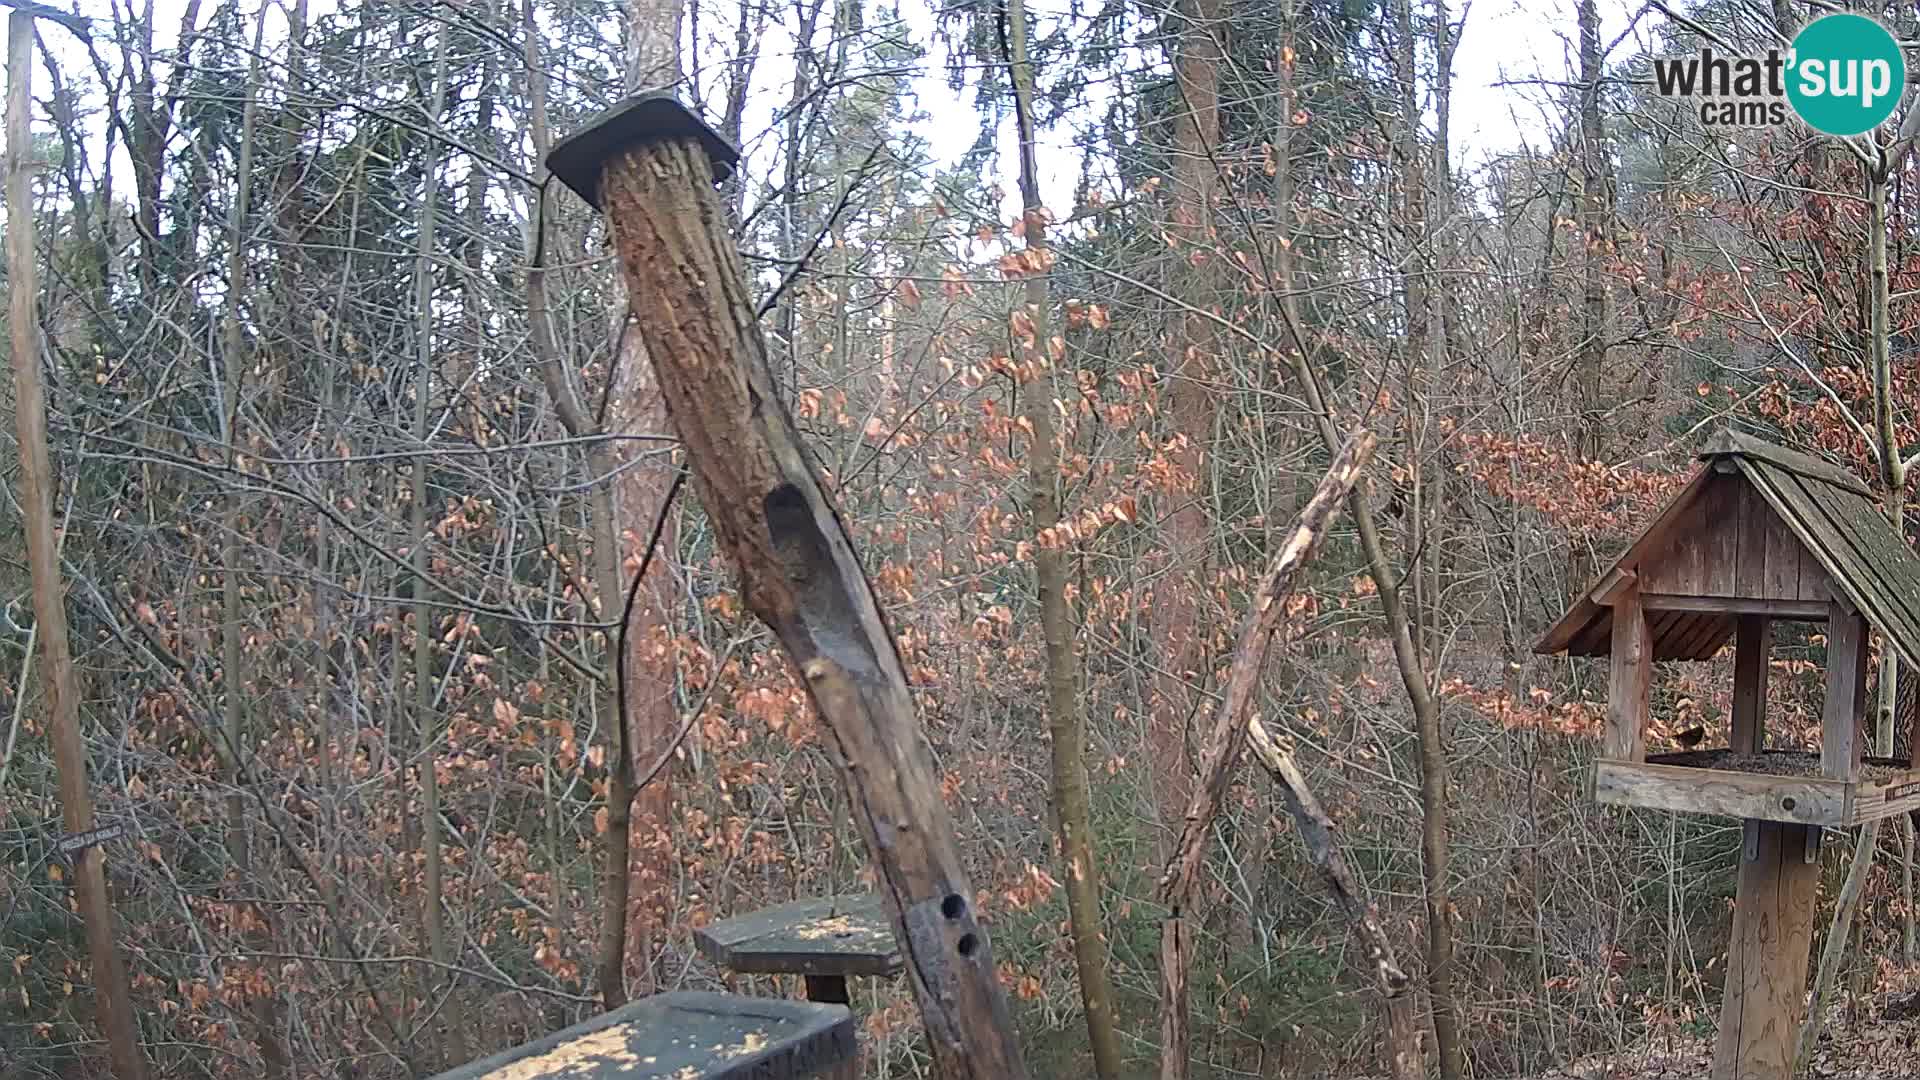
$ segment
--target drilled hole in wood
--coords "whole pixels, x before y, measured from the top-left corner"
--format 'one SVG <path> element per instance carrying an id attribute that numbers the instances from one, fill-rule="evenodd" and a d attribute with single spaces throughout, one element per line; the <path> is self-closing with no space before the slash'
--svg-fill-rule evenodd
<path id="1" fill-rule="evenodd" d="M 942 900 L 941 909 L 943 915 L 949 919 L 957 919 L 964 915 L 966 908 L 966 901 L 960 894 L 949 894 Z"/>
<path id="2" fill-rule="evenodd" d="M 979 944 L 979 940 L 976 934 L 970 932 L 965 934 L 958 940 L 957 947 L 960 955 L 964 957 L 970 957 L 976 950 Z"/>

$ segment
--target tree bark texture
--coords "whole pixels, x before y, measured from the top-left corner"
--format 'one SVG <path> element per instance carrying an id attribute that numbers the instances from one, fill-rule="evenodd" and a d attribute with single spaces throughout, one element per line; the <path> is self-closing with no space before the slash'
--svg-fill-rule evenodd
<path id="1" fill-rule="evenodd" d="M 653 760 L 673 735 L 672 666 L 661 632 L 670 595 L 670 575 L 660 567 L 639 587 L 633 620 L 607 631 L 606 663 L 599 688 L 598 726 L 607 739 L 607 826 L 600 843 L 599 925 L 595 947 L 595 985 L 607 1010 L 629 1000 L 625 976 L 630 940 L 638 936 L 643 954 L 651 958 L 650 919 L 662 901 L 672 844 L 665 823 L 670 813 L 670 792 L 663 774 L 637 799 L 635 759 Z M 644 519 L 659 511 L 670 484 L 665 462 L 623 466 L 597 418 L 589 412 L 578 374 L 566 365 L 554 330 L 545 269 L 538 251 L 546 210 L 545 196 L 537 194 L 529 247 L 533 253 L 527 277 L 530 335 L 541 378 L 563 429 L 586 445 L 582 473 L 590 479 L 621 475 L 619 497 L 632 509 L 623 520 L 612 485 L 595 484 L 587 497 L 596 616 L 603 624 L 618 619 L 624 602 L 621 549 L 637 568 L 649 529 Z M 615 426 L 635 434 L 661 433 L 667 425 L 664 410 L 637 328 L 628 323 L 623 298 L 615 324 L 618 387 Z M 550 143 L 545 80 L 531 0 L 524 9 L 531 132 L 536 162 L 543 162 Z M 626 699 L 634 716 L 622 716 L 614 681 L 619 649 L 628 650 Z M 636 810 L 641 849 L 652 859 L 634 873 L 633 857 Z M 647 904 L 629 922 L 636 879 Z M 675 543 L 670 522 L 660 542 L 669 552 Z"/>
<path id="2" fill-rule="evenodd" d="M 1158 899 L 1169 910 L 1162 923 L 1160 1021 L 1162 1044 L 1161 1080 L 1185 1080 L 1189 1073 L 1190 1033 L 1187 992 L 1191 938 L 1187 923 L 1210 830 L 1248 737 L 1246 721 L 1272 639 L 1279 628 L 1302 569 L 1312 557 L 1373 452 L 1375 437 L 1363 429 L 1350 438 L 1291 527 L 1283 531 L 1281 545 L 1255 592 L 1239 632 L 1232 664 L 1205 743 L 1200 776 L 1186 810 L 1179 839 L 1159 883 Z"/>
<path id="3" fill-rule="evenodd" d="M 1250 717 L 1245 727 L 1255 755 L 1274 778 L 1312 862 L 1364 948 L 1386 1002 L 1389 1072 L 1397 1080 L 1414 1080 L 1425 1075 L 1415 1026 L 1412 1022 L 1411 996 L 1403 993 L 1411 981 L 1398 964 L 1392 945 L 1363 886 L 1353 874 L 1337 839 L 1335 823 L 1319 803 L 1293 757 L 1291 739 L 1274 736 L 1257 717 Z"/>
<path id="4" fill-rule="evenodd" d="M 644 788 L 635 789 L 634 769 L 665 754 L 677 727 L 675 664 L 671 648 L 674 595 L 673 572 L 679 537 L 672 514 L 666 516 L 658 551 L 649 563 L 644 550 L 672 486 L 673 468 L 667 445 L 644 438 L 666 434 L 669 420 L 641 336 L 630 322 L 627 298 L 616 290 L 613 317 L 616 365 L 607 426 L 613 434 L 642 437 L 603 444 L 614 486 L 612 503 L 621 554 L 607 580 L 617 585 L 646 562 L 649 571 L 638 585 L 631 611 L 618 631 L 616 647 L 625 654 L 624 704 L 618 762 L 611 759 L 627 809 L 618 842 L 627 848 L 619 871 L 626 876 L 625 892 L 616 898 L 628 923 L 621 954 L 637 954 L 642 993 L 656 992 L 655 952 L 673 912 L 671 790 L 666 769 Z M 680 40 L 685 5 L 679 0 L 627 0 L 626 87 L 629 92 L 678 85 L 683 74 Z M 625 594 L 617 592 L 602 596 L 603 619 L 620 618 Z M 606 917 L 616 917 L 611 902 Z"/>
<path id="5" fill-rule="evenodd" d="M 938 1070 L 946 1077 L 1020 1078 L 1026 1075 L 985 928 L 979 923 L 930 750 L 918 726 L 896 644 L 846 531 L 822 491 L 789 416 L 776 396 L 741 259 L 726 232 L 726 211 L 713 185 L 711 162 L 694 140 L 673 139 L 629 145 L 607 161 L 600 188 L 638 325 L 719 545 L 736 569 L 747 606 L 771 628 L 803 677 L 836 748 L 853 810 L 891 911 Z"/>
<path id="6" fill-rule="evenodd" d="M 1155 803 L 1160 815 L 1165 842 L 1191 798 L 1194 764 L 1189 748 L 1195 697 L 1190 683 L 1208 666 L 1199 608 L 1201 573 L 1209 543 L 1209 523 L 1205 506 L 1207 459 L 1204 448 L 1211 440 L 1216 405 L 1211 386 L 1215 345 L 1211 323 L 1189 311 L 1178 314 L 1168 354 L 1167 408 L 1173 424 L 1166 455 L 1193 486 L 1176 493 L 1164 527 L 1171 565 L 1153 595 L 1154 627 L 1162 659 L 1147 720 Z M 1217 166 L 1212 156 L 1219 141 L 1219 77 L 1224 53 L 1216 36 L 1224 26 L 1221 0 L 1179 0 L 1174 65 L 1177 86 L 1171 232 L 1177 257 L 1188 261 L 1175 274 L 1188 298 L 1202 305 L 1208 293 L 1206 246 L 1212 241 L 1211 209 L 1217 184 Z M 1163 844 L 1162 857 L 1174 849 Z"/>

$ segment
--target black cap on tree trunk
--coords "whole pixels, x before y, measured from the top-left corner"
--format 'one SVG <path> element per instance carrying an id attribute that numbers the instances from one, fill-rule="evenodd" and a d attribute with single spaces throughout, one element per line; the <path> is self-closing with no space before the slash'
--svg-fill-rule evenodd
<path id="1" fill-rule="evenodd" d="M 545 158 L 548 170 L 597 210 L 601 209 L 599 186 L 604 166 L 613 155 L 631 146 L 669 139 L 696 138 L 709 156 L 715 181 L 724 181 L 731 175 L 740 155 L 737 149 L 667 91 L 650 91 L 627 98 L 599 114 L 584 127 L 556 143 Z"/>

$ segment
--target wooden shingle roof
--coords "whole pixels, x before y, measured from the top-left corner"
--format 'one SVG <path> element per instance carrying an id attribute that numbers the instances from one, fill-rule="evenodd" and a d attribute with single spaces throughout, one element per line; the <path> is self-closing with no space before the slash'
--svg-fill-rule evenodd
<path id="1" fill-rule="evenodd" d="M 1865 617 L 1909 664 L 1920 665 L 1920 559 L 1890 523 L 1865 482 L 1833 464 L 1733 431 L 1714 435 L 1698 455 L 1704 463 L 1682 491 L 1535 645 L 1536 653 L 1603 656 L 1611 650 L 1611 594 L 1630 579 L 1645 588 L 1676 580 L 1714 582 L 1702 595 L 1650 598 L 1647 607 L 1655 659 L 1703 659 L 1714 655 L 1731 635 L 1738 612 L 1765 612 L 1788 618 L 1824 619 L 1824 598 L 1830 594 Z"/>

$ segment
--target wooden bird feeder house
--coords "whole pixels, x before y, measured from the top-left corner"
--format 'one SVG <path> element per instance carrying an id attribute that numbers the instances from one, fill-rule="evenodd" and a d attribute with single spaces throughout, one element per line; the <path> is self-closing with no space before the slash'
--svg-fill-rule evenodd
<path id="1" fill-rule="evenodd" d="M 1787 1080 L 1804 1003 L 1822 829 L 1854 826 L 1920 808 L 1920 775 L 1912 762 L 1864 757 L 1868 627 L 1920 672 L 1920 563 L 1858 478 L 1829 463 L 1728 430 L 1713 437 L 1699 455 L 1703 464 L 1680 493 L 1535 645 L 1538 653 L 1609 657 L 1608 704 L 1601 752 L 1594 769 L 1594 796 L 1604 804 L 1734 817 L 1744 820 L 1744 843 L 1713 1076 L 1717 1080 Z M 1653 661 L 1712 658 L 1732 639 L 1735 678 L 1730 746 L 1648 756 L 1645 745 Z M 1768 748 L 1765 720 L 1771 622 L 1824 623 L 1827 646 L 1826 689 L 1818 753 Z"/>

